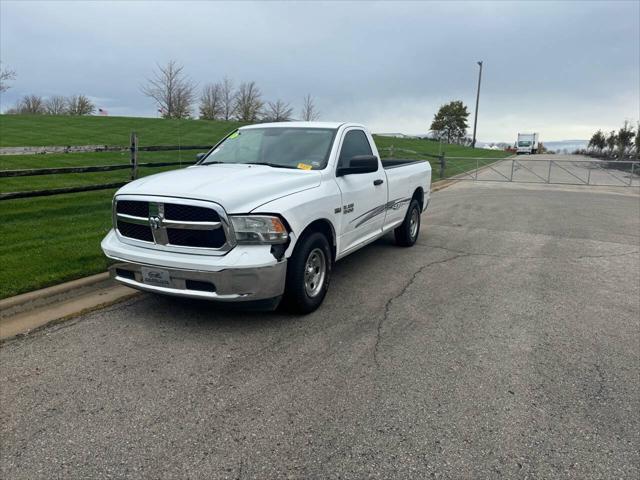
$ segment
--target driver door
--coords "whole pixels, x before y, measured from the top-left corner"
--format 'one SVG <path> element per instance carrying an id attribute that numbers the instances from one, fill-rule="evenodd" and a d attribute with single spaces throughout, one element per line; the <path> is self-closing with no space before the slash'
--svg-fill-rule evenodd
<path id="1" fill-rule="evenodd" d="M 342 196 L 342 212 L 340 226 L 340 253 L 345 252 L 363 243 L 380 234 L 384 223 L 387 194 L 386 176 L 378 159 L 378 171 L 368 173 L 356 173 L 337 176 L 336 180 Z M 373 154 L 369 139 L 362 129 L 354 128 L 346 131 L 343 135 L 337 168 L 347 165 L 352 157 Z"/>

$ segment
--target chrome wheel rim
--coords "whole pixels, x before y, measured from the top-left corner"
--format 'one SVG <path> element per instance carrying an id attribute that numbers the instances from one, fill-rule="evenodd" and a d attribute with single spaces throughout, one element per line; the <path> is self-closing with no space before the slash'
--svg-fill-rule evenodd
<path id="1" fill-rule="evenodd" d="M 306 294 L 310 297 L 316 297 L 321 292 L 324 282 L 326 274 L 326 258 L 323 250 L 315 247 L 310 253 L 305 263 L 304 278 L 305 288 Z"/>
<path id="2" fill-rule="evenodd" d="M 411 213 L 410 220 L 410 235 L 412 239 L 416 237 L 418 232 L 419 226 L 419 214 L 418 210 L 414 208 Z"/>

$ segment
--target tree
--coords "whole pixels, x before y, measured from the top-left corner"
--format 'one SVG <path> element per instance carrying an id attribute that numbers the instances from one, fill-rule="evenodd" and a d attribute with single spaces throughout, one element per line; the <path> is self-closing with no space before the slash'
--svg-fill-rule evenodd
<path id="1" fill-rule="evenodd" d="M 261 114 L 264 104 L 261 98 L 262 94 L 254 81 L 249 82 L 245 82 L 240 85 L 236 94 L 235 111 L 238 120 L 245 122 L 253 122 L 257 120 Z"/>
<path id="2" fill-rule="evenodd" d="M 64 115 L 67 111 L 67 100 L 65 97 L 57 95 L 59 96 L 53 96 L 47 99 L 44 106 L 46 113 L 50 115 Z"/>
<path id="3" fill-rule="evenodd" d="M 616 138 L 619 151 L 619 158 L 623 159 L 628 148 L 632 147 L 634 136 L 633 128 L 632 128 L 628 121 L 625 121 L 623 127 L 619 130 Z"/>
<path id="4" fill-rule="evenodd" d="M 154 73 L 153 78 L 147 79 L 147 84 L 141 87 L 142 93 L 153 99 L 156 103 L 163 118 L 188 118 L 191 114 L 195 96 L 195 85 L 183 72 L 184 67 L 175 61 L 171 60 L 164 66 L 157 65 L 157 69 Z"/>
<path id="5" fill-rule="evenodd" d="M 452 143 L 452 141 L 459 141 L 465 137 L 468 126 L 467 121 L 469 114 L 467 108 L 462 101 L 453 101 L 441 106 L 439 110 L 435 115 L 432 123 L 430 129 L 437 133 L 438 139 L 446 139 L 447 143 Z"/>
<path id="6" fill-rule="evenodd" d="M 89 115 L 95 112 L 95 106 L 87 96 L 83 95 L 74 95 L 67 98 L 66 109 L 66 113 L 69 115 L 78 116 Z"/>
<path id="7" fill-rule="evenodd" d="M 268 102 L 264 120 L 275 122 L 283 122 L 290 121 L 293 111 L 292 107 L 287 103 L 281 100 L 277 100 L 276 102 Z"/>
<path id="8" fill-rule="evenodd" d="M 615 147 L 617 143 L 617 136 L 615 131 L 611 131 L 608 136 L 606 140 L 606 144 L 608 148 L 609 152 L 609 155 L 612 155 Z"/>
<path id="9" fill-rule="evenodd" d="M 222 109 L 222 118 L 226 121 L 231 120 L 235 113 L 235 108 L 236 94 L 234 90 L 234 85 L 232 80 L 226 77 L 225 77 L 220 84 L 221 91 Z"/>
<path id="10" fill-rule="evenodd" d="M 206 85 L 203 89 L 200 100 L 200 119 L 214 120 L 219 118 L 223 113 L 222 91 L 220 83 Z"/>
<path id="11" fill-rule="evenodd" d="M 640 156 L 640 122 L 637 123 L 635 138 L 634 140 L 636 157 Z"/>
<path id="12" fill-rule="evenodd" d="M 10 86 L 7 82 L 11 81 L 15 79 L 16 75 L 15 71 L 5 68 L 3 69 L 0 64 L 0 92 L 4 92 L 8 90 Z"/>
<path id="13" fill-rule="evenodd" d="M 35 95 L 25 95 L 18 103 L 16 109 L 19 114 L 37 115 L 45 113 L 45 105 L 42 97 Z"/>
<path id="14" fill-rule="evenodd" d="M 604 133 L 600 129 L 594 133 L 590 140 L 588 144 L 588 148 L 592 148 L 597 149 L 599 153 L 603 153 L 602 152 L 606 145 L 606 138 Z"/>
<path id="15" fill-rule="evenodd" d="M 301 112 L 301 117 L 303 121 L 314 121 L 318 119 L 320 115 L 319 111 L 317 111 L 314 100 L 310 94 L 307 94 L 304 98 L 303 102 L 303 106 Z"/>

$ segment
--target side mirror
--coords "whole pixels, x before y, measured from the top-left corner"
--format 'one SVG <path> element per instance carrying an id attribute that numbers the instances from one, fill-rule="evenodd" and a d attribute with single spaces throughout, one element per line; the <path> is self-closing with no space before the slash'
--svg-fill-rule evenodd
<path id="1" fill-rule="evenodd" d="M 196 162 L 200 162 L 207 154 L 207 152 L 202 152 L 204 153 L 200 153 L 196 154 Z"/>
<path id="2" fill-rule="evenodd" d="M 379 166 L 378 159 L 375 155 L 359 155 L 351 158 L 349 162 L 348 166 L 344 166 L 337 169 L 336 176 L 342 176 L 352 174 L 359 174 L 376 172 Z"/>

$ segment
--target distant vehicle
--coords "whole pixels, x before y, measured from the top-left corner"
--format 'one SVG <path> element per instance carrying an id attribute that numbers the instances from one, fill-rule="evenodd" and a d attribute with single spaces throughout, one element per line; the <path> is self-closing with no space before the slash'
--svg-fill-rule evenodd
<path id="1" fill-rule="evenodd" d="M 538 150 L 538 133 L 518 133 L 518 137 L 516 147 L 516 154 L 536 154 Z"/>

